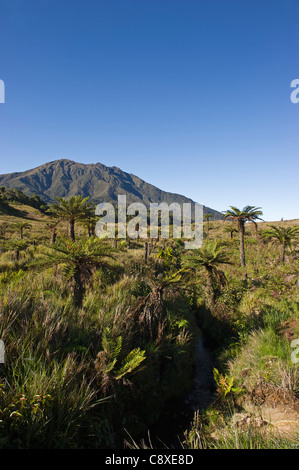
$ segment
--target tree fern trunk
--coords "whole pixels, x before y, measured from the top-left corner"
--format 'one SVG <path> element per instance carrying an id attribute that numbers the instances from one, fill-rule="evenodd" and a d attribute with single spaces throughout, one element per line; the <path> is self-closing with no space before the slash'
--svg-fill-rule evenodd
<path id="1" fill-rule="evenodd" d="M 69 220 L 69 235 L 71 239 L 71 240 L 75 241 L 75 223 L 74 219 L 70 219 L 72 220 Z"/>
<path id="2" fill-rule="evenodd" d="M 56 229 L 54 229 L 52 233 L 51 242 L 51 244 L 54 244 L 56 242 L 57 232 L 56 234 Z"/>
<path id="3" fill-rule="evenodd" d="M 284 265 L 285 263 L 285 255 L 286 245 L 284 241 L 282 244 L 281 260 L 281 264 Z"/>
<path id="4" fill-rule="evenodd" d="M 240 260 L 241 266 L 245 266 L 245 254 L 244 241 L 245 225 L 244 221 L 239 221 L 238 226 L 239 230 L 240 244 Z"/>
<path id="5" fill-rule="evenodd" d="M 144 247 L 144 260 L 145 264 L 147 264 L 148 254 L 148 242 L 145 242 Z"/>
<path id="6" fill-rule="evenodd" d="M 85 289 L 82 282 L 81 278 L 80 271 L 79 269 L 76 269 L 73 276 L 72 280 L 73 282 L 71 291 L 75 307 L 81 308 L 82 306 Z"/>
<path id="7" fill-rule="evenodd" d="M 213 285 L 213 272 L 211 267 L 207 266 L 206 265 L 207 283 L 207 289 L 208 305 L 211 310 L 214 308 L 215 304 L 215 295 Z"/>

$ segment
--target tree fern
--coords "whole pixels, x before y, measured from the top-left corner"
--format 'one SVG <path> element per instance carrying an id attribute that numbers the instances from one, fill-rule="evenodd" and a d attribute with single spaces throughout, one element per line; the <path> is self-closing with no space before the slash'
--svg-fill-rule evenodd
<path id="1" fill-rule="evenodd" d="M 75 241 L 75 221 L 85 219 L 91 216 L 93 204 L 88 201 L 89 197 L 84 198 L 81 195 L 77 196 L 72 196 L 67 200 L 62 197 L 56 198 L 58 204 L 51 204 L 47 212 L 51 214 L 52 216 L 61 220 L 65 220 L 68 222 L 69 230 L 69 235 L 72 240 Z"/>
<path id="2" fill-rule="evenodd" d="M 248 205 L 241 210 L 234 206 L 230 206 L 231 209 L 224 211 L 224 217 L 229 220 L 231 220 L 237 223 L 239 233 L 240 241 L 240 260 L 241 266 L 245 266 L 245 252 L 244 243 L 245 223 L 248 221 L 254 223 L 257 230 L 256 220 L 262 220 L 261 218 L 262 212 L 260 207 L 250 206 Z"/>
<path id="3" fill-rule="evenodd" d="M 41 256 L 36 258 L 34 262 L 28 264 L 28 267 L 46 269 L 58 265 L 62 272 L 67 279 L 71 280 L 72 284 L 71 292 L 76 306 L 81 307 L 86 287 L 93 274 L 96 269 L 103 267 L 109 270 L 114 269 L 107 260 L 114 258 L 112 254 L 115 250 L 100 239 L 91 238 L 87 240 L 79 240 L 78 242 L 70 241 L 66 242 L 62 240 L 58 243 L 52 245 L 48 247 L 41 247 Z"/>
<path id="4" fill-rule="evenodd" d="M 287 248 L 292 249 L 292 244 L 297 241 L 298 243 L 299 237 L 299 227 L 283 227 L 279 226 L 269 225 L 270 229 L 264 231 L 262 234 L 265 239 L 272 239 L 281 244 L 281 263 L 284 264 L 285 262 L 285 254 Z"/>

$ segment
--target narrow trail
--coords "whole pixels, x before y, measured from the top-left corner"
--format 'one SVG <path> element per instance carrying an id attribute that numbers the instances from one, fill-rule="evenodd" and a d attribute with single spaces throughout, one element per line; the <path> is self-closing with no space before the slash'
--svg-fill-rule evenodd
<path id="1" fill-rule="evenodd" d="M 181 442 L 182 434 L 190 425 L 194 416 L 195 411 L 205 409 L 214 399 L 214 388 L 213 368 L 214 366 L 212 358 L 204 343 L 204 337 L 198 328 L 198 336 L 195 354 L 195 360 L 193 384 L 190 390 L 179 400 L 169 403 L 165 412 L 157 424 L 150 429 L 151 442 L 156 449 L 158 445 L 161 448 L 181 448 Z"/>
<path id="2" fill-rule="evenodd" d="M 204 345 L 204 338 L 201 331 L 198 329 L 198 339 L 195 357 L 195 365 L 193 387 L 185 399 L 185 402 L 188 408 L 193 412 L 204 409 L 213 401 L 214 396 L 215 382 L 214 384 L 213 370 L 214 364 L 211 355 Z"/>

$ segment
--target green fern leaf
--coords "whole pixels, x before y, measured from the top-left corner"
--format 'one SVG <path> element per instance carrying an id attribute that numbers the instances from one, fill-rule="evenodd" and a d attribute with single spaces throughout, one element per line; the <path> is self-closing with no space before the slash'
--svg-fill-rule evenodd
<path id="1" fill-rule="evenodd" d="M 122 362 L 120 369 L 116 372 L 115 379 L 118 380 L 124 376 L 130 373 L 134 370 L 146 359 L 145 355 L 145 351 L 140 351 L 140 348 L 135 348 L 130 352 Z"/>

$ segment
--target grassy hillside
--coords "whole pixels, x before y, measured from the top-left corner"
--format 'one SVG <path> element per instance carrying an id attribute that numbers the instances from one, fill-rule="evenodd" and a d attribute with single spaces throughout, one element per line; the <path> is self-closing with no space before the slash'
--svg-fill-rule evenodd
<path id="1" fill-rule="evenodd" d="M 67 223 L 63 220 L 57 227 L 57 243 L 52 245 L 53 219 L 30 205 L 12 206 L 27 216 L 0 214 L 0 337 L 5 343 L 5 364 L 0 364 L 0 448 L 123 448 L 126 440 L 131 447 L 148 447 L 147 434 L 149 428 L 158 438 L 162 423 L 169 422 L 168 436 L 179 434 L 183 448 L 298 448 L 299 376 L 298 363 L 292 362 L 291 340 L 299 338 L 299 283 L 298 238 L 287 251 L 284 265 L 280 261 L 281 246 L 271 239 L 265 239 L 262 234 L 269 224 L 261 221 L 256 232 L 253 224 L 246 224 L 245 238 L 246 266 L 240 267 L 238 232 L 227 232 L 232 223 L 225 221 L 205 221 L 204 247 L 212 251 L 215 240 L 226 242 L 219 249 L 223 255 L 209 283 L 208 271 L 203 264 L 193 268 L 188 259 L 196 254 L 185 250 L 181 240 L 147 240 L 149 250 L 145 251 L 145 240 L 119 242 L 103 241 L 88 236 L 83 222 L 76 222 L 74 243 L 68 238 Z M 204 339 L 204 344 L 211 357 L 214 384 L 208 404 L 198 403 L 190 409 L 184 401 L 192 387 L 198 359 L 197 346 L 201 334 Z M 299 219 L 270 223 L 282 227 L 299 227 Z M 20 221 L 29 224 L 23 231 L 21 240 Z M 199 373 L 208 373 L 204 368 Z"/>

